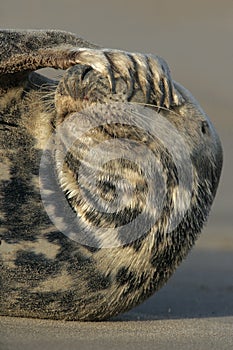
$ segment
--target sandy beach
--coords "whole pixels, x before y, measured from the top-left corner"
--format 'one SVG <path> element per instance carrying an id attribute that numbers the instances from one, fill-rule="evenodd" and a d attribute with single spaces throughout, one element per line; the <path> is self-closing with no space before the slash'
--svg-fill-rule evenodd
<path id="1" fill-rule="evenodd" d="M 233 2 L 229 0 L 219 2 L 210 0 L 190 2 L 182 0 L 161 2 L 146 0 L 142 2 L 118 0 L 114 3 L 103 0 L 97 2 L 68 0 L 64 1 L 23 1 L 8 0 L 0 4 L 0 22 L 2 28 L 46 28 L 67 30 L 105 47 L 111 47 L 140 52 L 149 52 L 163 56 L 170 66 L 173 78 L 191 91 L 213 122 L 221 138 L 224 151 L 224 165 L 221 181 L 209 219 L 194 249 L 166 285 L 162 289 L 143 304 L 127 313 L 107 322 L 93 323 L 70 322 L 0 317 L 0 350 L 31 349 L 135 349 L 233 349 L 233 188 L 232 184 L 233 164 L 233 128 L 232 105 L 233 75 L 232 63 L 233 53 Z"/>

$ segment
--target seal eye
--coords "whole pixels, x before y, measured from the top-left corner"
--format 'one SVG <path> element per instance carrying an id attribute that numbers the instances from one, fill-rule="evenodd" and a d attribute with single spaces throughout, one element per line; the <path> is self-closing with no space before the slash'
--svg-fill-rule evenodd
<path id="1" fill-rule="evenodd" d="M 201 130 L 203 134 L 207 134 L 209 129 L 209 125 L 208 125 L 207 121 L 202 121 L 201 126 Z"/>

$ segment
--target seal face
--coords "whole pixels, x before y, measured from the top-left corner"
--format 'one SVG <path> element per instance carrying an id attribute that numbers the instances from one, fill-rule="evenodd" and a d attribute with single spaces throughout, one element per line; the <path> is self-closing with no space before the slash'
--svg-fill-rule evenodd
<path id="1" fill-rule="evenodd" d="M 216 192 L 222 167 L 222 150 L 218 136 L 212 124 L 190 93 L 172 79 L 166 63 L 160 57 L 99 48 L 69 33 L 54 31 L 0 31 L 0 234 L 1 238 L 0 253 L 1 286 L 0 291 L 0 315 L 75 320 L 102 320 L 126 311 L 145 300 L 165 283 L 194 244 L 206 220 Z M 33 71 L 43 67 L 49 67 L 66 69 L 61 81 L 51 80 Z"/>

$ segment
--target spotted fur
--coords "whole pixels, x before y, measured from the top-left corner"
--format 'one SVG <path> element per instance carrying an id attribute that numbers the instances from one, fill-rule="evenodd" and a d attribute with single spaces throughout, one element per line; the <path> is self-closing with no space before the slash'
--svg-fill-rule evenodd
<path id="1" fill-rule="evenodd" d="M 126 311 L 142 302 L 160 288 L 168 279 L 193 246 L 206 220 L 218 186 L 222 165 L 222 153 L 220 141 L 213 126 L 198 104 L 187 90 L 172 80 L 166 63 L 160 57 L 99 48 L 69 33 L 54 31 L 9 31 L 1 30 L 0 35 L 0 263 L 0 315 L 73 320 L 102 320 Z M 82 245 L 59 232 L 47 215 L 40 196 L 39 171 L 41 156 L 52 133 L 71 114 L 89 108 L 93 111 L 93 118 L 98 118 L 95 105 L 119 102 L 149 104 L 178 129 L 185 141 L 192 164 L 193 182 L 190 207 L 177 227 L 167 234 L 167 218 L 173 208 L 179 211 L 181 203 L 176 202 L 175 190 L 178 184 L 176 169 L 169 151 L 161 143 L 138 129 L 119 126 L 95 129 L 95 138 L 101 140 L 125 136 L 143 143 L 153 151 L 163 167 L 168 191 L 160 218 L 146 234 L 128 244 L 111 248 L 101 248 Z M 82 205 L 78 199 L 79 192 L 76 187 L 75 178 L 81 157 L 77 159 L 76 153 L 72 151 L 67 155 L 62 176 L 57 167 L 56 158 L 52 159 L 57 187 L 61 186 L 69 204 L 74 212 L 82 211 Z M 140 212 L 140 204 L 116 216 L 102 217 L 84 210 L 82 219 L 89 223 L 122 225 Z M 137 204 L 141 202 L 147 189 L 137 169 L 126 163 L 113 164 L 104 171 L 112 176 L 124 170 L 130 179 L 135 178 L 138 190 Z M 60 81 L 51 80 L 33 71 L 43 67 L 49 67 L 66 69 L 64 76 Z M 113 186 L 100 181 L 99 188 L 101 196 L 114 196 Z M 85 145 L 86 140 L 78 140 L 79 144 Z"/>

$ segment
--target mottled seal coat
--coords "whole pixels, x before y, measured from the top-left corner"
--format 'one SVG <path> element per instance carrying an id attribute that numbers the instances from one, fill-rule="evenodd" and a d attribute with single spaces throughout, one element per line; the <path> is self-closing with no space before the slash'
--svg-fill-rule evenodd
<path id="1" fill-rule="evenodd" d="M 171 79 L 168 67 L 162 59 L 156 56 L 129 53 L 116 50 L 101 49 L 72 34 L 58 31 L 21 31 L 1 30 L 0 35 L 0 232 L 1 237 L 0 254 L 0 315 L 73 320 L 102 320 L 126 311 L 145 300 L 165 283 L 193 245 L 206 220 L 217 189 L 222 166 L 222 153 L 220 141 L 209 119 L 189 92 Z M 39 170 L 42 153 L 51 134 L 72 112 L 81 111 L 90 105 L 95 111 L 95 103 L 114 103 L 119 101 L 154 105 L 158 113 L 175 126 L 185 141 L 192 165 L 193 177 L 190 206 L 177 226 L 169 233 L 165 228 L 171 208 L 180 211 L 179 204 L 174 198 L 174 190 L 179 181 L 168 150 L 163 149 L 162 145 L 154 146 L 167 178 L 167 195 L 162 213 L 153 227 L 141 237 L 123 246 L 102 249 L 83 245 L 69 238 L 57 229 L 48 216 L 41 199 L 39 181 Z M 86 223 L 96 222 L 98 218 L 83 210 L 85 203 L 78 201 L 76 195 L 68 197 L 72 190 L 66 177 L 64 188 L 70 205 L 74 211 L 81 212 Z M 45 67 L 67 69 L 60 82 L 49 79 L 33 71 Z M 74 180 L 79 160 L 71 152 L 66 160 L 67 174 Z M 108 128 L 96 131 L 100 138 L 121 136 L 121 131 Z M 107 186 L 100 186 L 101 194 L 111 197 L 112 172 Z M 112 217 L 111 225 L 117 220 L 124 224 L 125 216 Z M 135 207 L 122 214 L 135 216 Z M 126 127 L 124 132 L 130 137 L 135 133 Z M 126 171 L 138 172 L 124 164 Z M 153 140 L 146 145 L 153 148 Z M 144 184 L 140 191 L 146 192 Z"/>

